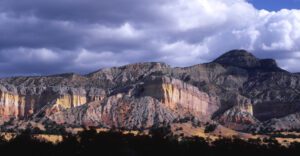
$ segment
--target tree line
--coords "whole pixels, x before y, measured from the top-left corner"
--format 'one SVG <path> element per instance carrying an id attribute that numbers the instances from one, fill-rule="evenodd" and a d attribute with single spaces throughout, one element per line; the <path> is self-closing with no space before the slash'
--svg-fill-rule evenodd
<path id="1" fill-rule="evenodd" d="M 15 138 L 9 141 L 5 141 L 4 138 L 0 139 L 0 154 L 12 156 L 17 155 L 42 156 L 58 156 L 62 155 L 85 156 L 115 156 L 180 156 L 217 156 L 221 155 L 240 156 L 260 156 L 264 155 L 281 156 L 299 156 L 300 152 L 300 143 L 293 143 L 288 147 L 283 146 L 274 139 L 254 139 L 244 140 L 237 138 L 223 138 L 209 142 L 203 138 L 197 137 L 182 138 L 178 140 L 178 136 L 174 136 L 169 129 L 165 128 L 150 129 L 150 135 L 142 135 L 124 134 L 120 131 L 98 132 L 94 129 L 85 130 L 77 135 L 66 134 L 61 142 L 54 144 L 33 138 L 30 133 L 25 132 L 19 135 Z"/>

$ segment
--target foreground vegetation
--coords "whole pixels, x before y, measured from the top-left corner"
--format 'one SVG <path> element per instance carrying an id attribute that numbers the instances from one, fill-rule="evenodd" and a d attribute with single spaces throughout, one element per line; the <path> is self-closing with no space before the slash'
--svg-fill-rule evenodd
<path id="1" fill-rule="evenodd" d="M 154 129 L 150 131 L 151 136 L 149 135 L 139 135 L 125 134 L 115 131 L 97 133 L 96 130 L 91 129 L 82 132 L 76 136 L 70 135 L 65 135 L 63 141 L 56 144 L 48 143 L 34 138 L 26 132 L 19 135 L 14 139 L 9 141 L 2 139 L 0 141 L 0 151 L 1 155 L 11 155 L 49 156 L 70 155 L 78 156 L 81 155 L 87 156 L 92 155 L 100 155 L 107 156 L 111 155 L 126 156 L 155 156 L 159 155 L 168 156 L 183 156 L 196 155 L 200 156 L 239 155 L 248 156 L 246 155 L 256 156 L 265 155 L 280 156 L 282 155 L 291 156 L 300 154 L 300 143 L 292 143 L 288 148 L 281 145 L 274 139 L 251 139 L 247 141 L 236 138 L 225 138 L 209 142 L 202 138 L 196 137 L 188 138 L 184 138 L 179 141 L 177 136 L 170 135 L 170 131 L 167 129 L 161 128 L 159 129 Z"/>

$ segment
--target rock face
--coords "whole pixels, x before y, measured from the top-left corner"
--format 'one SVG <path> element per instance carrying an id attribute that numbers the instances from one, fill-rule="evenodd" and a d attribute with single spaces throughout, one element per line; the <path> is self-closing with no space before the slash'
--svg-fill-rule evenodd
<path id="1" fill-rule="evenodd" d="M 210 118 L 213 113 L 217 110 L 217 102 L 214 97 L 210 97 L 207 93 L 201 91 L 196 87 L 186 83 L 180 80 L 168 77 L 151 77 L 145 81 L 144 90 L 141 94 L 145 96 L 150 96 L 157 99 L 167 107 L 174 111 L 197 112 L 194 114 Z"/>
<path id="2" fill-rule="evenodd" d="M 229 128 L 231 128 L 235 130 L 243 131 L 247 129 L 248 129 L 249 125 L 255 126 L 259 124 L 259 122 L 253 115 L 253 106 L 250 104 L 242 106 L 235 106 L 232 108 L 226 111 L 219 117 L 217 119 L 221 124 Z"/>
<path id="3" fill-rule="evenodd" d="M 55 87 L 31 87 L 17 88 L 10 86 L 5 87 L 1 85 L 0 94 L 0 104 L 1 116 L 4 118 L 8 118 L 13 117 L 22 119 L 33 115 L 39 111 L 44 107 L 49 105 L 53 106 L 51 109 L 59 111 L 63 109 L 67 109 L 76 107 L 87 103 L 87 98 L 92 98 L 97 99 L 99 95 L 95 96 L 87 96 L 85 89 L 79 88 Z"/>
<path id="4" fill-rule="evenodd" d="M 112 127 L 130 129 L 143 129 L 155 126 L 166 125 L 186 119 L 201 123 L 212 122 L 217 122 L 229 128 L 246 132 L 251 127 L 265 127 L 275 129 L 294 129 L 300 127 L 300 119 L 298 114 L 300 110 L 300 75 L 291 73 L 278 67 L 274 59 L 260 59 L 245 50 L 231 50 L 212 62 L 183 68 L 173 68 L 166 64 L 153 62 L 132 64 L 120 67 L 107 68 L 85 75 L 79 75 L 72 73 L 48 76 L 34 77 L 17 77 L 0 79 L 0 124 L 13 118 L 17 121 L 33 121 L 37 122 L 50 121 L 63 126 L 83 126 Z"/>
<path id="5" fill-rule="evenodd" d="M 275 118 L 268 121 L 264 122 L 264 126 L 265 128 L 269 128 L 270 130 L 279 131 L 295 130 L 299 130 L 300 128 L 300 113 L 296 113 L 280 118 Z"/>
<path id="6" fill-rule="evenodd" d="M 216 106 L 217 102 L 205 93 L 200 91 L 195 87 L 173 78 L 157 76 L 151 76 L 142 82 L 129 87 L 116 91 L 110 96 L 100 101 L 91 103 L 75 109 L 70 109 L 50 115 L 49 118 L 54 121 L 61 124 L 67 124 L 75 126 L 78 125 L 99 126 L 99 125 L 110 128 L 113 127 L 119 127 L 127 129 L 138 129 L 149 128 L 156 126 L 169 124 L 176 120 L 177 120 L 192 116 L 198 120 L 205 121 L 209 121 L 210 117 L 215 110 L 209 107 Z"/>

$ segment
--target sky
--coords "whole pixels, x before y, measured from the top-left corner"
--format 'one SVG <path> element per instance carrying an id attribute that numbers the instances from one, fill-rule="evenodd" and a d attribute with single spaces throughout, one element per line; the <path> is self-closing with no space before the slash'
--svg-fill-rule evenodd
<path id="1" fill-rule="evenodd" d="M 44 75 L 67 72 L 88 73 L 103 68 L 139 62 L 164 62 L 173 66 L 188 66 L 211 61 L 225 52 L 234 49 L 245 49 L 251 52 L 259 58 L 274 58 L 281 67 L 292 72 L 300 72 L 300 0 L 294 0 L 157 0 L 45 0 L 0 0 L 0 77 L 26 75 Z"/>
<path id="2" fill-rule="evenodd" d="M 249 2 L 253 4 L 257 9 L 264 9 L 272 11 L 278 11 L 282 9 L 300 9 L 300 0 L 249 0 Z"/>

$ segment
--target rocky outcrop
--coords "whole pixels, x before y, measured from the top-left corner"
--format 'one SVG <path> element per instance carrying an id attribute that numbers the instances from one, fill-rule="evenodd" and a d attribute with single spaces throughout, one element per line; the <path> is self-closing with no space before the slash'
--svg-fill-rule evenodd
<path id="1" fill-rule="evenodd" d="M 283 117 L 296 112 L 300 111 L 299 90 L 300 92 L 300 79 L 296 75 L 284 72 L 270 72 L 266 73 L 256 73 L 252 75 L 252 80 L 244 83 L 243 94 L 247 94 L 248 98 L 252 99 L 254 108 L 254 116 L 259 119 L 263 121 L 269 120 L 273 118 L 278 118 Z"/>
<path id="2" fill-rule="evenodd" d="M 180 80 L 168 77 L 150 77 L 145 80 L 144 89 L 142 95 L 146 96 L 150 96 L 157 99 L 167 107 L 174 111 L 197 112 L 195 115 L 204 116 L 210 118 L 213 113 L 218 109 L 218 103 L 215 97 L 210 96 L 206 93 L 201 91 L 196 87 L 186 83 Z"/>
<path id="3" fill-rule="evenodd" d="M 172 123 L 171 122 L 178 116 L 173 112 L 164 107 L 159 101 L 153 98 L 149 97 L 135 98 L 120 94 L 109 97 L 102 102 L 92 102 L 87 105 L 53 114 L 49 118 L 57 123 L 75 126 L 81 125 L 88 126 L 93 126 L 110 128 L 114 127 L 118 128 L 131 129 L 141 129 L 150 128 L 156 125 Z"/>
<path id="4" fill-rule="evenodd" d="M 254 126 L 260 124 L 260 121 L 256 119 L 253 115 L 253 109 L 251 104 L 247 105 L 239 106 L 235 106 L 226 111 L 220 116 L 217 118 L 216 118 L 218 122 L 225 126 L 232 129 L 242 131 L 247 130 L 249 127 L 249 125 Z"/>
<path id="5" fill-rule="evenodd" d="M 244 131 L 256 125 L 281 129 L 298 128 L 291 125 L 297 125 L 300 109 L 300 74 L 293 74 L 278 67 L 276 61 L 272 59 L 260 59 L 245 50 L 231 50 L 212 62 L 181 68 L 173 68 L 163 63 L 152 62 L 131 64 L 125 66 L 101 69 L 86 75 L 80 75 L 72 73 L 37 77 L 17 77 L 0 79 L 0 124 L 11 118 L 18 120 L 52 121 L 62 125 L 116 127 L 129 129 L 140 128 L 148 128 L 152 126 L 169 124 L 175 120 L 187 118 L 196 120 L 200 122 L 209 122 L 213 120 L 232 129 Z"/>
<path id="6" fill-rule="evenodd" d="M 91 89 L 87 92 L 85 89 L 81 88 L 55 87 L 39 87 L 41 86 L 33 87 L 26 87 L 4 86 L 2 85 L 0 88 L 0 114 L 2 119 L 17 118 L 22 119 L 33 116 L 38 113 L 45 112 L 46 114 L 50 114 L 59 111 L 76 107 L 85 104 L 89 101 L 100 101 L 105 95 L 102 90 L 96 89 Z"/>
<path id="7" fill-rule="evenodd" d="M 1 85 L 0 94 L 0 112 L 1 116 L 6 117 L 12 116 L 13 117 L 18 117 L 19 113 L 19 103 L 24 103 L 23 99 L 19 99 L 19 96 L 12 93 L 8 91 L 2 86 Z M 21 105 L 20 107 L 22 107 Z M 23 106 L 24 108 L 24 105 Z"/>
<path id="8" fill-rule="evenodd" d="M 172 123 L 174 121 L 193 116 L 196 120 L 206 122 L 204 121 L 209 121 L 209 117 L 217 108 L 217 104 L 215 99 L 211 98 L 205 93 L 200 91 L 195 87 L 185 83 L 180 80 L 168 77 L 161 77 L 151 76 L 140 83 L 131 87 L 124 87 L 123 89 L 119 89 L 110 96 L 101 101 L 93 102 L 78 108 L 59 112 L 49 116 L 50 119 L 60 124 L 94 126 L 115 127 L 119 127 L 127 129 L 143 129 L 150 128 L 154 126 L 165 125 Z"/>
<path id="9" fill-rule="evenodd" d="M 230 108 L 220 115 L 215 118 L 215 120 L 216 120 L 225 126 L 232 129 L 239 130 L 243 131 L 243 130 L 247 129 L 249 125 L 256 125 L 260 122 L 254 117 L 253 110 L 253 105 L 251 102 L 251 100 L 245 97 L 238 94 L 234 94 L 230 99 L 232 99 L 230 101 L 234 103 L 232 108 Z"/>
<path id="10" fill-rule="evenodd" d="M 296 114 L 291 114 L 287 116 L 280 118 L 275 118 L 268 121 L 265 121 L 263 124 L 263 128 L 266 129 L 276 131 L 291 131 L 296 130 L 296 131 L 300 129 L 300 113 L 294 113 Z"/>

